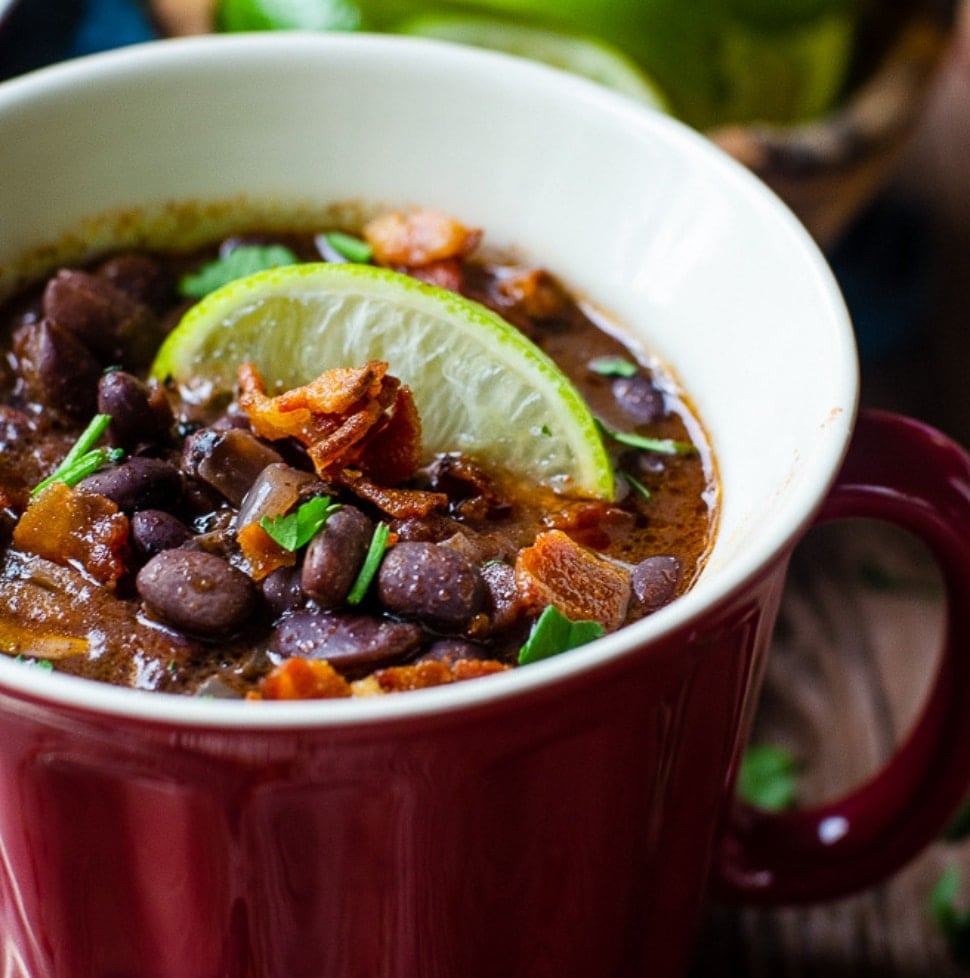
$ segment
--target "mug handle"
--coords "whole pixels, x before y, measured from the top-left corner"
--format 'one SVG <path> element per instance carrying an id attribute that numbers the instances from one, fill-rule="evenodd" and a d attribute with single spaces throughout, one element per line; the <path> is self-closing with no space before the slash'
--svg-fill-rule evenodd
<path id="1" fill-rule="evenodd" d="M 715 898 L 764 904 L 791 904 L 834 899 L 884 880 L 932 842 L 955 812 L 970 786 L 970 456 L 963 448 L 925 424 L 887 412 L 869 411 L 861 413 L 843 466 L 817 522 L 854 518 L 880 519 L 909 531 L 925 543 L 940 567 L 947 598 L 947 625 L 938 673 L 918 722 L 885 766 L 866 783 L 836 801 L 807 810 L 771 814 L 738 804 L 731 814 L 712 870 L 711 893 Z"/>

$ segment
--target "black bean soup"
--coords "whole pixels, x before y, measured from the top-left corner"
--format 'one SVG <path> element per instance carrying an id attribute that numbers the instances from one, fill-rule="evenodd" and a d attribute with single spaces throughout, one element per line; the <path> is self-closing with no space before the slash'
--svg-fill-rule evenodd
<path id="1" fill-rule="evenodd" d="M 379 218 L 351 239 L 319 234 L 246 233 L 191 252 L 125 252 L 57 271 L 0 306 L 5 353 L 0 365 L 0 650 L 25 664 L 130 687 L 202 696 L 280 699 L 373 695 L 443 684 L 501 671 L 565 649 L 654 612 L 691 586 L 705 561 L 716 520 L 717 492 L 712 460 L 696 420 L 673 380 L 634 356 L 545 270 L 485 256 L 477 233 L 431 211 L 395 218 L 392 230 Z M 394 268 L 484 303 L 512 323 L 557 361 L 603 424 L 617 475 L 615 501 L 570 498 L 517 483 L 483 459 L 447 453 L 416 465 L 322 464 L 299 438 L 266 438 L 259 415 L 271 401 L 256 381 L 207 405 L 183 400 L 174 385 L 145 379 L 156 348 L 199 294 L 198 274 L 235 255 L 287 251 L 292 261 L 348 260 L 347 241 L 366 250 L 350 257 Z M 374 403 L 399 405 L 370 413 L 383 458 L 415 455 L 420 426 L 398 399 L 409 379 L 393 377 L 393 365 L 319 364 L 319 373 L 348 366 Z"/>

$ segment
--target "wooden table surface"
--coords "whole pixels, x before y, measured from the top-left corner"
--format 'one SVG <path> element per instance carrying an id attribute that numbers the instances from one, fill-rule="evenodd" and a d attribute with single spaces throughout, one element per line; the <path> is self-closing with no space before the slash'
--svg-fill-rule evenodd
<path id="1" fill-rule="evenodd" d="M 832 799 L 876 770 L 909 727 L 923 702 L 938 657 L 946 608 L 940 578 L 925 549 L 912 538 L 878 524 L 857 522 L 812 531 L 794 556 L 755 730 L 756 741 L 788 745 L 802 762 L 799 803 Z M 890 353 L 863 362 L 863 404 L 899 410 L 932 423 L 963 444 L 970 445 L 970 166 L 970 59 L 965 52 L 947 70 L 885 206 L 919 210 L 929 222 L 928 289 L 909 338 Z M 970 973 L 954 964 L 928 912 L 929 893 L 945 868 L 957 864 L 965 875 L 964 906 L 970 907 L 970 842 L 948 844 L 939 841 L 882 887 L 826 905 L 776 910 L 711 907 L 698 942 L 693 978 L 926 978 L 953 978 Z"/>

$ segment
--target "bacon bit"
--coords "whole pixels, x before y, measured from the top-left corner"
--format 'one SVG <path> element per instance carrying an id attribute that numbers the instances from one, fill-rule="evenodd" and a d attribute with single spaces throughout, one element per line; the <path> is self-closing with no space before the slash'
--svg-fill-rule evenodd
<path id="1" fill-rule="evenodd" d="M 346 469 L 339 477 L 340 483 L 360 498 L 372 504 L 390 516 L 397 519 L 424 518 L 435 510 L 445 508 L 449 502 L 446 494 L 403 488 L 391 488 L 378 485 L 363 477 L 361 473 Z"/>
<path id="2" fill-rule="evenodd" d="M 258 693 L 249 697 L 270 700 L 290 700 L 344 698 L 351 696 L 351 686 L 333 668 L 329 663 L 323 660 L 309 660 L 293 656 L 277 666 L 261 680 Z"/>
<path id="3" fill-rule="evenodd" d="M 543 518 L 543 524 L 550 528 L 562 530 L 579 543 L 597 550 L 605 550 L 613 543 L 627 536 L 632 529 L 635 521 L 633 514 L 602 501 L 577 500 L 562 507 L 559 511 L 548 514 Z"/>
<path id="4" fill-rule="evenodd" d="M 463 291 L 465 280 L 463 265 L 459 258 L 449 258 L 429 263 L 422 266 L 402 266 L 401 270 L 426 283 L 436 287 L 459 293 Z"/>
<path id="5" fill-rule="evenodd" d="M 560 530 L 549 530 L 538 535 L 533 545 L 520 551 L 515 561 L 515 580 L 520 597 L 537 612 L 551 603 L 572 620 L 593 620 L 599 622 L 609 633 L 623 624 L 631 592 L 630 574 L 627 570 L 607 561 L 581 546 Z"/>
<path id="6" fill-rule="evenodd" d="M 496 279 L 495 288 L 497 296 L 504 302 L 514 307 L 517 311 L 530 318 L 547 318 L 559 314 L 569 300 L 561 286 L 546 270 L 537 268 L 520 269 L 512 268 L 503 271 Z"/>
<path id="7" fill-rule="evenodd" d="M 373 676 L 382 692 L 387 693 L 401 692 L 434 687 L 496 673 L 508 670 L 509 666 L 495 660 L 483 660 L 461 659 L 451 665 L 438 661 L 427 661 L 401 666 L 390 667 L 374 671 Z"/>
<path id="8" fill-rule="evenodd" d="M 359 463 L 360 468 L 368 477 L 381 485 L 388 486 L 398 485 L 414 475 L 421 462 L 421 420 L 410 388 L 403 384 L 386 422 L 368 439 L 367 450 Z"/>
<path id="9" fill-rule="evenodd" d="M 372 247 L 376 261 L 381 265 L 415 267 L 426 266 L 444 259 L 465 257 L 477 248 L 482 236 L 481 230 L 467 228 L 455 219 L 437 210 L 427 209 L 405 215 L 398 212 L 389 212 L 369 222 L 363 230 L 363 236 Z"/>
<path id="10" fill-rule="evenodd" d="M 32 553 L 62 565 L 80 565 L 89 576 L 112 590 L 124 573 L 128 546 L 128 520 L 113 501 L 104 496 L 75 489 L 56 481 L 43 490 L 29 506 L 13 530 L 13 543 L 22 551 Z"/>
<path id="11" fill-rule="evenodd" d="M 305 446 L 317 472 L 322 478 L 330 478 L 349 465 L 393 476 L 399 482 L 414 475 L 420 460 L 420 420 L 410 392 L 397 378 L 387 375 L 388 364 L 380 361 L 371 361 L 360 367 L 329 369 L 309 383 L 274 397 L 267 396 L 264 382 L 256 367 L 248 362 L 238 369 L 239 405 L 245 411 L 256 434 L 270 440 L 293 438 Z"/>
<path id="12" fill-rule="evenodd" d="M 278 545 L 259 524 L 254 522 L 243 527 L 236 533 L 236 539 L 243 555 L 248 563 L 251 577 L 258 582 L 280 567 L 290 567 L 296 564 L 296 554 Z"/>
<path id="13" fill-rule="evenodd" d="M 456 681 L 463 681 L 510 670 L 510 666 L 496 660 L 461 659 L 454 662 L 451 667 L 452 672 Z"/>

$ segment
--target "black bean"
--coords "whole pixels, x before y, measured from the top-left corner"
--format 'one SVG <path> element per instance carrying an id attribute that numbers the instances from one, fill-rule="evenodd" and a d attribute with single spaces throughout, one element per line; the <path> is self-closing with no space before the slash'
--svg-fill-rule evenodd
<path id="1" fill-rule="evenodd" d="M 148 362 L 157 337 L 158 325 L 154 315 L 148 307 L 119 289 L 107 279 L 82 271 L 63 269 L 48 281 L 42 300 L 44 315 L 82 341 L 103 364 L 139 365 Z"/>
<path id="2" fill-rule="evenodd" d="M 669 603 L 676 595 L 681 582 L 682 572 L 682 563 L 678 557 L 671 555 L 657 555 L 645 559 L 632 568 L 631 583 L 634 595 L 645 609 L 653 611 Z"/>
<path id="3" fill-rule="evenodd" d="M 135 552 L 145 560 L 162 551 L 179 547 L 189 538 L 189 529 L 178 519 L 169 513 L 156 509 L 145 509 L 135 513 L 130 520 L 130 536 Z"/>
<path id="4" fill-rule="evenodd" d="M 132 298 L 145 304 L 158 313 L 164 311 L 175 299 L 175 285 L 174 276 L 158 261 L 150 255 L 138 253 L 126 253 L 109 258 L 97 268 L 98 277 L 108 280 L 112 285 Z"/>
<path id="5" fill-rule="evenodd" d="M 373 523 L 355 506 L 345 505 L 330 516 L 321 531 L 312 540 L 306 550 L 301 579 L 302 590 L 324 609 L 336 608 L 343 602 L 351 588 L 364 562 L 373 532 Z"/>
<path id="6" fill-rule="evenodd" d="M 493 561 L 482 566 L 481 575 L 486 589 L 485 608 L 489 616 L 492 630 L 502 631 L 511 627 L 521 619 L 524 607 L 517 588 L 513 566 L 504 562 Z"/>
<path id="7" fill-rule="evenodd" d="M 296 567 L 280 567 L 273 571 L 262 580 L 261 584 L 263 595 L 270 610 L 274 616 L 278 617 L 302 604 L 305 598 L 300 583 L 300 569 Z"/>
<path id="8" fill-rule="evenodd" d="M 243 573 L 218 556 L 195 550 L 172 549 L 163 551 L 152 557 L 136 576 L 136 588 L 147 608 L 165 623 L 185 632 L 205 637 L 214 637 L 237 631 L 249 617 L 256 605 L 256 591 L 252 581 Z"/>
<path id="9" fill-rule="evenodd" d="M 161 387 L 157 385 L 150 386 L 131 374 L 117 369 L 104 375 L 99 380 L 97 397 L 98 411 L 112 416 L 108 434 L 112 443 L 131 452 L 141 447 L 158 445 L 169 440 L 173 429 L 174 419 L 170 404 Z"/>
<path id="10" fill-rule="evenodd" d="M 246 430 L 237 428 L 220 431 L 203 427 L 190 436 L 184 444 L 182 463 L 183 469 L 217 490 L 234 505 L 238 507 L 258 476 L 268 465 L 282 462 L 281 455 Z"/>
<path id="11" fill-rule="evenodd" d="M 665 416 L 666 410 L 663 394 L 643 374 L 637 374 L 631 377 L 623 377 L 615 378 L 612 383 L 612 392 L 619 407 L 632 419 L 641 423 L 655 423 Z"/>
<path id="12" fill-rule="evenodd" d="M 104 468 L 81 481 L 78 488 L 106 496 L 114 501 L 122 511 L 130 514 L 140 509 L 171 509 L 178 503 L 181 493 L 181 476 L 174 466 L 160 459 L 140 456 L 133 456 L 122 463 Z"/>
<path id="13" fill-rule="evenodd" d="M 102 367 L 84 344 L 70 333 L 47 319 L 26 325 L 18 331 L 15 341 L 15 350 L 25 395 L 45 407 L 58 418 L 77 422 L 89 420 L 96 407 L 96 385 Z"/>
<path id="14" fill-rule="evenodd" d="M 420 646 L 423 634 L 419 626 L 409 623 L 378 619 L 370 616 L 296 611 L 285 618 L 277 625 L 269 647 L 287 658 L 297 656 L 305 658 L 326 660 L 341 674 L 350 679 L 366 675 L 375 669 L 396 663 L 414 653 Z"/>
<path id="15" fill-rule="evenodd" d="M 484 646 L 458 638 L 443 638 L 436 641 L 415 661 L 419 662 L 428 661 L 434 661 L 441 662 L 449 666 L 460 660 L 486 660 L 493 657 Z"/>
<path id="16" fill-rule="evenodd" d="M 423 542 L 401 542 L 387 552 L 378 571 L 377 591 L 381 604 L 393 613 L 415 618 L 447 628 L 462 627 L 481 609 L 484 597 L 484 585 L 479 571 L 466 557 L 449 547 Z"/>

